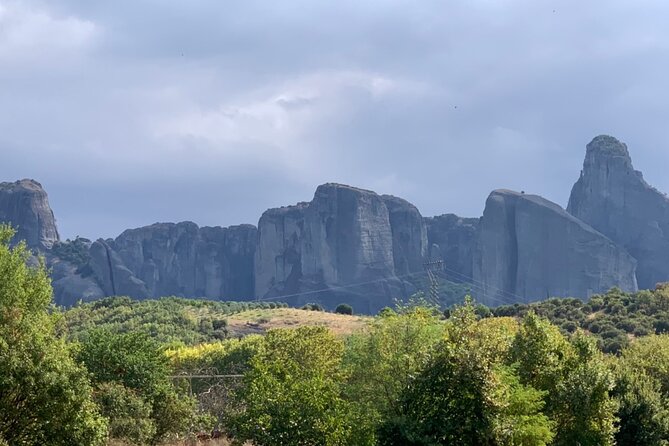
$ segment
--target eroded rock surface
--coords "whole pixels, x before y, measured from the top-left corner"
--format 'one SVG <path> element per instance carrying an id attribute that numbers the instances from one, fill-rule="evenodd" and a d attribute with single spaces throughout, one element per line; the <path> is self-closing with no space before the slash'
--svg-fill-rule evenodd
<path id="1" fill-rule="evenodd" d="M 625 250 L 587 224 L 571 215 L 556 204 L 537 196 L 505 190 L 496 190 L 489 195 L 481 223 L 479 242 L 474 261 L 474 280 L 482 301 L 489 305 L 496 305 L 544 299 L 550 297 L 588 297 L 594 293 L 604 292 L 615 286 L 627 291 L 635 291 L 637 287 L 635 274 L 636 262 Z"/>
<path id="2" fill-rule="evenodd" d="M 260 297 L 285 296 L 284 300 L 297 304 L 315 301 L 330 307 L 342 302 L 349 302 L 357 311 L 372 312 L 392 303 L 394 298 L 404 298 L 412 287 L 396 277 L 396 261 L 404 269 L 413 268 L 425 245 L 420 215 L 415 208 L 402 200 L 389 197 L 383 198 L 373 192 L 348 186 L 330 183 L 318 187 L 312 201 L 294 206 L 270 210 L 264 213 L 259 222 L 259 242 L 256 254 L 256 292 Z M 389 213 L 388 202 L 394 211 Z M 395 227 L 395 233 L 391 222 L 391 214 Z"/>
<path id="3" fill-rule="evenodd" d="M 567 209 L 574 216 L 586 222 L 625 248 L 638 261 L 637 272 L 638 283 L 641 288 L 654 288 L 657 283 L 669 281 L 669 199 L 645 181 L 641 172 L 634 170 L 627 146 L 611 136 L 597 136 L 587 145 L 585 161 L 580 177 L 573 187 Z"/>
<path id="4" fill-rule="evenodd" d="M 48 249 L 59 240 L 59 236 L 55 221 L 54 215 L 49 205 L 47 193 L 37 181 L 25 179 L 11 183 L 0 183 L 0 223 L 9 223 L 17 230 L 15 240 L 25 240 L 30 249 L 43 250 Z"/>
<path id="5" fill-rule="evenodd" d="M 473 258 L 476 247 L 480 223 L 480 218 L 463 218 L 453 214 L 447 214 L 425 219 L 429 243 L 429 256 L 431 260 L 443 260 L 445 277 L 454 282 L 469 282 L 473 275 Z"/>

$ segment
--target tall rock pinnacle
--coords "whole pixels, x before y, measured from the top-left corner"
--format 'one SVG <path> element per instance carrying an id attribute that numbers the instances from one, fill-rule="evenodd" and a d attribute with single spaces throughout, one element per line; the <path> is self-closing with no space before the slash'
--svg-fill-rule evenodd
<path id="1" fill-rule="evenodd" d="M 56 225 L 54 215 L 49 205 L 47 193 L 37 181 L 25 179 L 11 183 L 0 183 L 0 223 L 7 223 L 17 229 L 15 240 L 25 240 L 29 248 L 42 250 L 48 249 L 59 240 L 59 236 Z"/>
<path id="2" fill-rule="evenodd" d="M 637 272 L 639 288 L 653 288 L 657 283 L 669 280 L 669 198 L 646 183 L 641 173 L 634 170 L 627 146 L 611 136 L 597 136 L 587 147 L 584 165 L 580 177 L 573 187 L 567 209 L 569 213 L 586 222 L 622 246 L 638 261 Z"/>

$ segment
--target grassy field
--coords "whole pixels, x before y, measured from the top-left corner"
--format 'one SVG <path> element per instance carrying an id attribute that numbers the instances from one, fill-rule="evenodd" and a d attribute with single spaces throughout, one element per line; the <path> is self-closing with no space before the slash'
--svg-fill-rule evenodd
<path id="1" fill-rule="evenodd" d="M 302 326 L 326 326 L 335 333 L 341 335 L 346 335 L 365 328 L 372 318 L 367 316 L 346 315 L 317 311 L 313 311 L 290 308 L 279 308 L 277 309 L 258 309 L 245 311 L 229 316 L 227 320 L 228 324 L 229 336 L 234 337 L 244 336 L 250 334 L 261 334 L 272 328 L 296 328 Z"/>

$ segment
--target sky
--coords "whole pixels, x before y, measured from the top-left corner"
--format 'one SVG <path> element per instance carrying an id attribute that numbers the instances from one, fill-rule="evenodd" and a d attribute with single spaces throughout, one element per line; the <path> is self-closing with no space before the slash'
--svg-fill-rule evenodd
<path id="1" fill-rule="evenodd" d="M 33 177 L 47 189 L 62 237 L 114 237 L 125 229 L 159 222 L 191 220 L 201 225 L 255 224 L 265 209 L 311 200 L 317 184 L 339 182 L 406 198 L 426 216 L 448 213 L 480 217 L 489 191 L 502 187 L 539 194 L 564 206 L 582 165 L 586 144 L 597 134 L 612 134 L 627 143 L 636 168 L 658 189 L 669 192 L 669 136 L 666 119 L 669 114 L 669 3 L 665 0 L 339 0 L 335 2 L 315 0 L 180 0 L 0 0 L 0 182 Z"/>

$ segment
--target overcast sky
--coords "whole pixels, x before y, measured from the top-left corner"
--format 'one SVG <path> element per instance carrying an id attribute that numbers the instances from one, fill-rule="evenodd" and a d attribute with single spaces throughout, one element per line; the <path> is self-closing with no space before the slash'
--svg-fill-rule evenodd
<path id="1" fill-rule="evenodd" d="M 168 0 L 0 0 L 0 181 L 35 178 L 47 188 L 62 236 L 112 237 L 124 229 L 164 221 L 190 220 L 202 225 L 254 224 L 265 209 L 310 200 L 318 183 L 341 182 L 403 197 L 417 205 L 424 216 L 451 212 L 466 216 L 480 216 L 489 191 L 501 187 L 537 193 L 564 206 L 581 167 L 586 144 L 599 133 L 613 134 L 628 144 L 636 168 L 658 189 L 669 192 L 669 131 L 669 3 L 665 0 L 458 0 L 340 0 L 336 1 Z"/>

